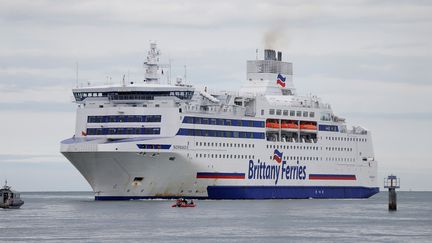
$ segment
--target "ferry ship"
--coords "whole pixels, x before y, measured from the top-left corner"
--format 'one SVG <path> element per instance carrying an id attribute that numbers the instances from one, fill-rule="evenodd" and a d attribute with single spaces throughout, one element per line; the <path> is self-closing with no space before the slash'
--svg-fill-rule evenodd
<path id="1" fill-rule="evenodd" d="M 160 52 L 156 44 L 152 41 L 145 64 L 145 79 L 140 82 L 131 82 L 99 86 L 77 87 L 72 90 L 77 105 L 75 134 L 61 142 L 61 153 L 70 161 L 89 183 L 95 194 L 95 200 L 121 200 L 161 198 L 234 199 L 361 198 L 367 198 L 379 192 L 377 181 L 377 164 L 373 150 L 371 132 L 359 126 L 348 127 L 344 119 L 334 114 L 330 105 L 313 95 L 298 96 L 292 80 L 293 72 L 292 63 L 283 61 L 282 53 L 269 49 L 264 50 L 264 59 L 247 61 L 247 73 L 244 85 L 238 91 L 211 91 L 206 88 L 201 89 L 186 83 L 184 79 L 178 77 L 172 84 L 165 66 L 159 64 Z"/>

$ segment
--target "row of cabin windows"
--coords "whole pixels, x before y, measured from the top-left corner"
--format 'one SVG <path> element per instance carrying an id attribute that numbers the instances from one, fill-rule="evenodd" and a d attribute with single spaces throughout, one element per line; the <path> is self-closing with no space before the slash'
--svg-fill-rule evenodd
<path id="1" fill-rule="evenodd" d="M 149 135 L 160 134 L 160 128 L 87 128 L 87 135 Z"/>
<path id="2" fill-rule="evenodd" d="M 264 127 L 264 121 L 243 120 L 231 119 L 210 118 L 197 117 L 193 117 L 188 116 L 184 117 L 183 123 L 195 124 L 216 125 L 233 126 L 254 127 Z"/>
<path id="3" fill-rule="evenodd" d="M 218 147 L 230 147 L 247 148 L 254 148 L 254 144 L 246 144 L 228 143 L 224 143 L 218 142 L 220 143 L 214 142 L 196 142 L 196 146 L 201 146 Z"/>
<path id="4" fill-rule="evenodd" d="M 348 148 L 336 147 L 326 147 L 326 150 L 331 151 L 350 151 L 351 153 L 352 149 L 353 148 Z"/>
<path id="5" fill-rule="evenodd" d="M 331 157 L 327 157 L 326 160 L 328 162 L 354 162 L 356 161 L 355 158 L 347 158 Z"/>
<path id="6" fill-rule="evenodd" d="M 226 154 L 206 154 L 196 153 L 196 158 L 200 158 L 227 159 L 254 159 L 254 155 L 248 155 Z M 283 156 L 283 160 L 300 161 L 322 161 L 322 157 L 297 156 Z M 355 162 L 355 158 L 344 158 L 332 157 L 328 157 L 327 156 L 326 161 L 335 162 Z M 270 156 L 269 159 L 273 161 L 273 156 Z"/>
<path id="7" fill-rule="evenodd" d="M 295 156 L 283 156 L 283 160 L 300 161 L 322 161 L 322 157 L 313 157 Z M 345 158 L 331 157 L 327 157 L 325 160 L 328 162 L 355 162 L 355 158 Z M 274 156 L 270 156 L 271 161 L 273 157 Z"/>
<path id="8" fill-rule="evenodd" d="M 295 156 L 283 156 L 283 160 L 303 161 L 322 161 L 322 157 L 313 157 Z M 329 157 L 325 159 L 327 160 L 325 161 L 340 162 L 355 162 L 355 158 L 343 158 Z M 271 161 L 273 157 L 274 156 L 270 156 Z"/>
<path id="9" fill-rule="evenodd" d="M 289 145 L 267 145 L 267 149 L 292 149 L 309 150 L 319 150 L 319 147 L 317 146 L 307 146 Z"/>
<path id="10" fill-rule="evenodd" d="M 213 112 L 220 111 L 219 108 L 219 106 L 211 107 L 213 106 L 201 106 L 195 105 L 197 106 L 192 105 L 191 105 L 186 106 L 186 110 L 199 111 L 209 111 Z M 231 108 L 227 109 L 228 108 L 224 108 L 223 111 L 226 112 L 231 112 L 232 110 Z"/>
<path id="11" fill-rule="evenodd" d="M 226 159 L 253 159 L 255 158 L 254 155 L 246 155 L 228 154 L 205 154 L 197 153 L 196 156 L 196 158 L 203 158 Z"/>
<path id="12" fill-rule="evenodd" d="M 301 161 L 319 161 L 319 157 L 312 157 L 296 156 L 283 156 L 282 160 L 283 159 L 284 160 Z M 270 160 L 273 160 L 273 156 L 270 156 Z M 321 159 L 322 161 L 322 158 Z"/>
<path id="13" fill-rule="evenodd" d="M 312 117 L 312 119 L 315 115 L 315 112 L 301 111 L 289 110 L 273 109 L 269 109 L 269 115 L 279 115 L 295 117 Z M 264 110 L 261 110 L 261 115 L 264 115 Z"/>
<path id="14" fill-rule="evenodd" d="M 216 137 L 235 138 L 259 139 L 263 139 L 265 138 L 265 134 L 264 133 L 256 132 L 244 132 L 232 131 L 210 130 L 196 129 L 180 128 L 179 132 L 176 135 L 191 136 Z"/>
<path id="15" fill-rule="evenodd" d="M 88 116 L 88 120 L 87 118 L 88 123 L 105 123 L 124 122 L 161 122 L 161 115 L 142 115 L 144 116 L 136 115 L 110 115 L 106 116 Z"/>
<path id="16" fill-rule="evenodd" d="M 341 141 L 350 141 L 363 142 L 367 142 L 367 139 L 365 138 L 355 138 L 339 137 L 325 137 L 326 140 Z"/>

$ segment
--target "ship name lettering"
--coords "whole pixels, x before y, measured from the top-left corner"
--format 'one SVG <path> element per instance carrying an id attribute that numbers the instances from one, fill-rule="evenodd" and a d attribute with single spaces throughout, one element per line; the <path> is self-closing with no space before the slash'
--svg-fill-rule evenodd
<path id="1" fill-rule="evenodd" d="M 173 148 L 175 149 L 182 150 L 186 150 L 189 148 L 187 146 L 183 145 L 174 145 Z"/>
<path id="2" fill-rule="evenodd" d="M 286 161 L 282 161 L 282 165 L 276 164 L 270 164 L 259 160 L 255 163 L 253 160 L 249 160 L 248 173 L 248 179 L 257 180 L 274 180 L 276 186 L 279 180 L 306 180 L 306 169 L 307 169 L 305 165 L 299 165 L 298 160 L 296 165 L 288 165 Z"/>

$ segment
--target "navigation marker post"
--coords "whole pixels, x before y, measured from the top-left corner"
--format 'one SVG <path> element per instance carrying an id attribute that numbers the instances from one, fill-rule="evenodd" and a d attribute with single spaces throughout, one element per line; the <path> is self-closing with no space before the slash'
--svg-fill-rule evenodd
<path id="1" fill-rule="evenodd" d="M 389 211 L 396 211 L 397 209 L 397 201 L 396 188 L 400 188 L 400 179 L 398 178 L 394 175 L 389 175 L 388 177 L 384 179 L 384 188 L 388 188 L 389 192 Z"/>

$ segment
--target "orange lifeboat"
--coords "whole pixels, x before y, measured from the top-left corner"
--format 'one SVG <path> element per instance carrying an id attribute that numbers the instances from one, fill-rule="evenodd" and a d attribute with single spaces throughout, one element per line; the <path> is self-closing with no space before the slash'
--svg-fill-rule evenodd
<path id="1" fill-rule="evenodd" d="M 292 122 L 286 122 L 281 124 L 281 128 L 296 129 L 298 128 L 298 125 Z"/>
<path id="2" fill-rule="evenodd" d="M 266 128 L 276 128 L 276 129 L 280 128 L 279 125 L 279 123 L 275 122 L 266 122 Z"/>
<path id="3" fill-rule="evenodd" d="M 307 130 L 317 130 L 317 129 L 316 125 L 310 124 L 301 124 L 300 127 L 300 129 Z"/>

